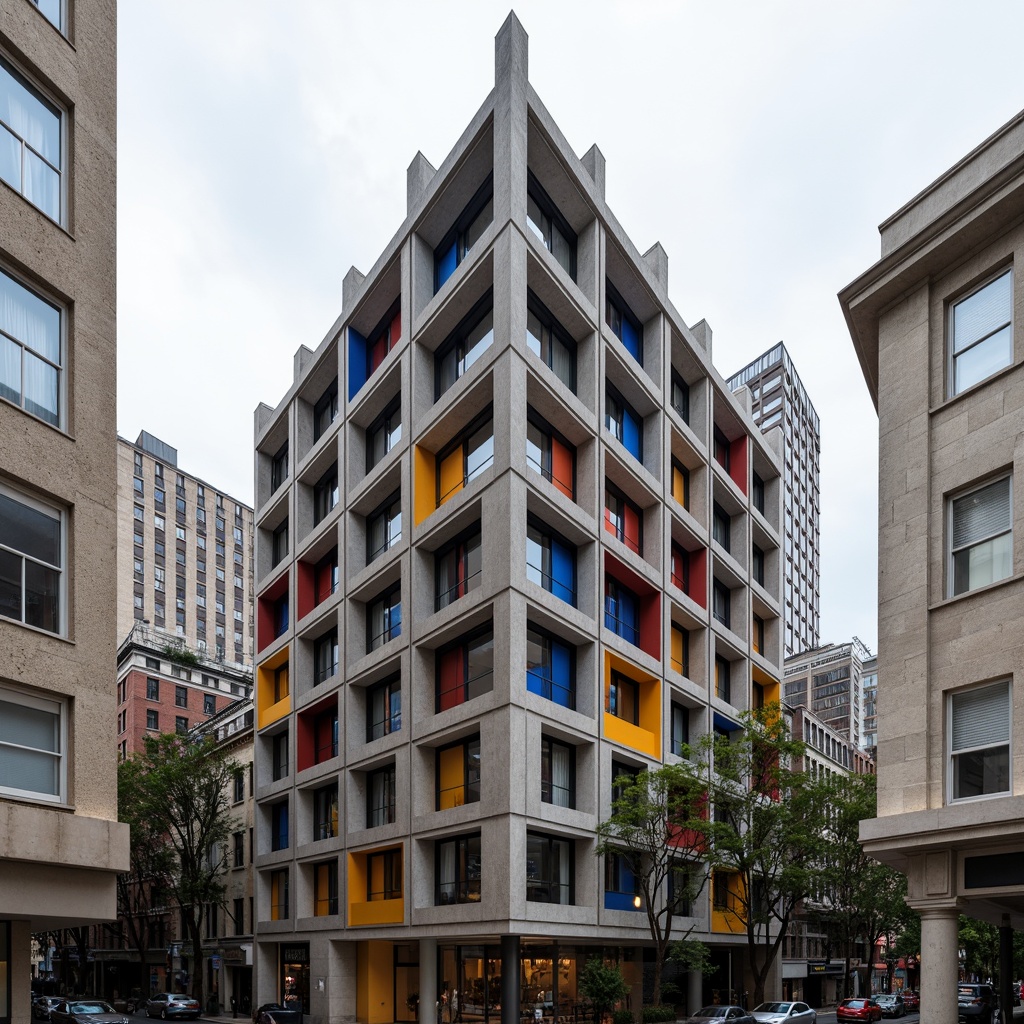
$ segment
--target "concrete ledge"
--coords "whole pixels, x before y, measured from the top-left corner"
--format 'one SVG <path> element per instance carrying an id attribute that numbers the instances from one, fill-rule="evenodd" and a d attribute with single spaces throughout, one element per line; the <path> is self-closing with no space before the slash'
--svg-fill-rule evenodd
<path id="1" fill-rule="evenodd" d="M 100 872 L 122 873 L 129 869 L 129 826 L 120 822 L 74 814 L 69 811 L 32 804 L 6 801 L 0 804 L 0 860 L 7 862 L 23 862 L 48 865 L 57 868 L 79 868 Z"/>

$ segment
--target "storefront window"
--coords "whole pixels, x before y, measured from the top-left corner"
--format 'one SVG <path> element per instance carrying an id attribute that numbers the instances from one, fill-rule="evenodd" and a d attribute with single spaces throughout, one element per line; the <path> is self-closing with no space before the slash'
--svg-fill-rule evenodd
<path id="1" fill-rule="evenodd" d="M 306 1014 L 310 1014 L 309 955 L 309 943 L 293 943 L 281 946 L 281 975 L 280 988 L 282 1005 L 289 1009 L 299 1009 Z"/>
<path id="2" fill-rule="evenodd" d="M 414 1022 L 418 1020 L 419 986 L 418 943 L 396 944 L 394 948 L 395 1022 Z M 428 1016 L 425 1020 L 430 1021 Z"/>

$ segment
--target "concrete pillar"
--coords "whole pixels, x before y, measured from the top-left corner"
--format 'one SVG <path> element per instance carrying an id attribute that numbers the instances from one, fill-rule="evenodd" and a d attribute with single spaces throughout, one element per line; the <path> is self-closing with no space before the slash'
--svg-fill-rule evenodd
<path id="1" fill-rule="evenodd" d="M 420 1002 L 419 1021 L 423 1024 L 434 1024 L 439 1019 L 437 1002 L 438 998 L 437 987 L 437 938 L 420 938 L 419 943 L 419 990 Z"/>
<path id="2" fill-rule="evenodd" d="M 921 1020 L 933 1024 L 958 1024 L 957 986 L 958 976 L 958 907 L 920 909 L 921 921 Z"/>
<path id="3" fill-rule="evenodd" d="M 521 1000 L 520 985 L 520 951 L 519 936 L 511 935 L 502 935 L 500 948 L 501 952 L 501 1024 L 520 1024 L 520 1004 Z"/>
<path id="4" fill-rule="evenodd" d="M 701 971 L 690 971 L 687 980 L 687 989 L 686 1014 L 694 1014 L 703 1004 L 703 976 Z"/>
<path id="5" fill-rule="evenodd" d="M 1000 1014 L 1003 1024 L 1012 1024 L 1013 1020 L 1013 930 L 1010 924 L 1009 915 L 1003 915 L 1002 923 L 999 929 L 1000 950 L 999 955 L 999 982 L 998 993 L 1000 1005 Z"/>

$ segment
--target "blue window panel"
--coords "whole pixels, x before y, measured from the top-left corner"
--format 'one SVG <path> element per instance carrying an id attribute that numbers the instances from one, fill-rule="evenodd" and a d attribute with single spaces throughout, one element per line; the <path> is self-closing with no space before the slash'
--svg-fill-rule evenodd
<path id="1" fill-rule="evenodd" d="M 552 671 L 551 700 L 555 703 L 565 707 L 573 707 L 570 651 L 568 647 L 555 642 L 552 646 Z"/>
<path id="2" fill-rule="evenodd" d="M 551 543 L 551 593 L 556 597 L 570 604 L 575 606 L 575 554 L 572 548 L 552 538 Z"/>
<path id="3" fill-rule="evenodd" d="M 528 691 L 549 700 L 549 691 L 550 681 L 549 672 L 550 670 L 548 666 L 539 665 L 527 672 L 526 678 Z"/>
<path id="4" fill-rule="evenodd" d="M 360 389 L 366 383 L 367 357 L 367 343 L 365 338 L 356 331 L 350 327 L 348 332 L 349 340 L 349 400 L 353 399 Z"/>
<path id="5" fill-rule="evenodd" d="M 636 360 L 642 364 L 641 345 L 641 337 L 631 319 L 623 315 L 622 322 L 622 332 L 621 339 L 626 349 Z"/>
<path id="6" fill-rule="evenodd" d="M 619 614 L 618 603 L 614 597 L 606 594 L 605 601 L 605 626 L 618 635 L 620 629 L 619 622 Z"/>
<path id="7" fill-rule="evenodd" d="M 640 437 L 640 425 L 636 417 L 629 410 L 623 409 L 623 434 L 622 441 L 624 446 L 638 461 L 642 461 L 642 457 Z"/>
<path id="8" fill-rule="evenodd" d="M 638 909 L 634 905 L 634 894 L 622 893 L 606 892 L 604 896 L 604 903 L 605 909 L 614 910 L 634 911 Z"/>
<path id="9" fill-rule="evenodd" d="M 435 291 L 440 289 L 447 280 L 454 272 L 457 266 L 457 243 L 453 242 L 452 246 L 439 258 L 438 264 L 436 270 L 437 286 Z"/>

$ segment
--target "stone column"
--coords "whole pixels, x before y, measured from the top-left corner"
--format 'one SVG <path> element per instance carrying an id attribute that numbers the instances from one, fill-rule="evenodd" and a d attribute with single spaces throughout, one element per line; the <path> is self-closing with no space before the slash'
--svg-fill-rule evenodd
<path id="1" fill-rule="evenodd" d="M 702 1007 L 703 1003 L 702 999 L 703 993 L 703 976 L 701 971 L 689 971 L 687 982 L 687 999 L 686 1010 L 687 1014 L 692 1014 Z"/>
<path id="2" fill-rule="evenodd" d="M 1010 924 L 1010 918 L 1007 913 L 1002 919 L 1002 923 L 999 929 L 1000 950 L 999 963 L 999 984 L 998 993 L 1001 1010 L 1000 1014 L 1003 1024 L 1013 1024 L 1013 930 Z"/>
<path id="3" fill-rule="evenodd" d="M 437 938 L 420 938 L 419 943 L 419 1024 L 436 1024 L 438 1019 L 437 994 Z"/>
<path id="4" fill-rule="evenodd" d="M 520 1024 L 520 1004 L 521 1000 L 520 983 L 520 973 L 521 973 L 519 936 L 511 935 L 501 935 L 501 1024 Z"/>
<path id="5" fill-rule="evenodd" d="M 958 908 L 954 907 L 920 909 L 921 921 L 921 1020 L 933 1024 L 958 1024 L 957 986 L 958 974 Z"/>

